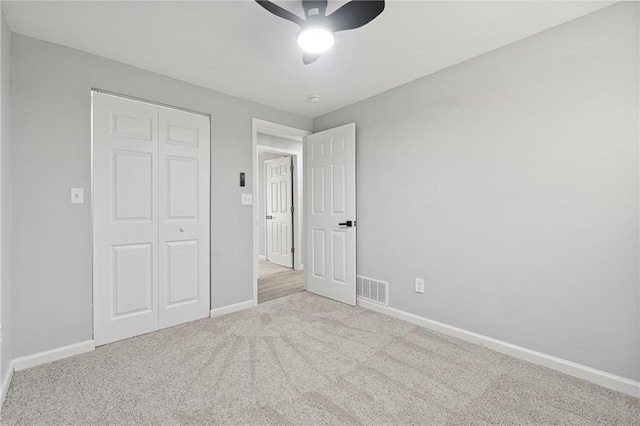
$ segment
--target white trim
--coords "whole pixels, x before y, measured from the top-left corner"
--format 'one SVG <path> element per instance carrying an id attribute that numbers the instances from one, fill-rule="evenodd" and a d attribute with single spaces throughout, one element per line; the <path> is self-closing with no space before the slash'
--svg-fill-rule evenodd
<path id="1" fill-rule="evenodd" d="M 92 351 L 96 348 L 94 339 L 85 341 L 58 348 L 29 355 L 13 359 L 14 370 L 18 371 L 55 361 L 76 355 Z"/>
<path id="2" fill-rule="evenodd" d="M 115 97 L 131 100 L 137 102 L 148 104 L 153 106 L 172 109 L 192 114 L 194 114 L 211 118 L 211 114 L 209 113 L 202 112 L 176 106 L 145 99 L 110 91 L 97 88 L 92 88 L 91 91 L 97 93 L 99 93 Z"/>
<path id="3" fill-rule="evenodd" d="M 260 133 L 301 142 L 303 141 L 304 137 L 311 133 L 310 131 L 306 131 L 288 126 L 275 123 L 255 118 L 252 118 L 252 126 L 255 133 Z"/>
<path id="4" fill-rule="evenodd" d="M 476 333 L 442 323 L 390 307 L 386 307 L 359 299 L 356 305 L 402 320 L 451 336 L 486 347 L 501 353 L 505 354 L 539 365 L 556 370 L 581 379 L 636 397 L 640 397 L 640 382 L 619 376 L 557 357 L 529 349 Z"/>
<path id="5" fill-rule="evenodd" d="M 259 253 L 258 258 L 260 260 L 267 260 L 265 255 L 260 255 Z"/>
<path id="6" fill-rule="evenodd" d="M 211 309 L 210 314 L 211 318 L 222 316 L 231 313 L 240 311 L 254 307 L 254 300 L 248 300 L 246 301 L 218 308 Z"/>
<path id="7" fill-rule="evenodd" d="M 283 154 L 295 156 L 296 155 L 300 155 L 299 151 L 282 148 L 269 146 L 270 145 L 265 145 L 257 144 L 257 148 L 259 152 L 267 152 L 279 154 Z"/>
<path id="8" fill-rule="evenodd" d="M 8 364 L 7 372 L 3 376 L 2 382 L 0 386 L 0 411 L 1 411 L 7 395 L 11 382 L 14 370 L 14 363 L 12 359 Z"/>
<path id="9" fill-rule="evenodd" d="M 255 118 L 252 118 L 252 190 L 254 194 L 254 202 L 252 207 L 253 227 L 253 251 L 252 255 L 253 273 L 252 282 L 253 280 L 253 306 L 257 306 L 258 302 L 258 292 L 257 288 L 258 278 L 258 256 L 259 252 L 258 219 L 258 202 L 257 198 L 258 190 L 258 178 L 257 174 L 258 166 L 258 133 L 267 134 L 282 137 L 299 141 L 304 141 L 304 138 L 312 132 L 278 124 Z M 304 142 L 302 155 L 304 160 Z M 301 204 L 304 206 L 304 197 Z"/>

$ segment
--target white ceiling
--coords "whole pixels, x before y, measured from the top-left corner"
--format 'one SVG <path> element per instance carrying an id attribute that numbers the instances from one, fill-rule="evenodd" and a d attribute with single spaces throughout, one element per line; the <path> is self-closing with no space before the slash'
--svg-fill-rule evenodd
<path id="1" fill-rule="evenodd" d="M 88 52 L 181 80 L 306 116 L 316 117 L 478 55 L 605 7 L 612 2 L 478 2 L 388 1 L 384 12 L 371 23 L 359 29 L 337 33 L 335 46 L 315 63 L 307 66 L 302 64 L 300 51 L 296 44 L 297 25 L 273 16 L 251 0 L 236 1 L 114 2 L 2 1 L 12 31 Z M 276 1 L 282 6 L 302 16 L 299 2 Z M 305 102 L 309 94 L 318 94 L 323 98 L 317 105 Z M 330 1 L 328 13 L 334 10 L 345 1 Z"/>

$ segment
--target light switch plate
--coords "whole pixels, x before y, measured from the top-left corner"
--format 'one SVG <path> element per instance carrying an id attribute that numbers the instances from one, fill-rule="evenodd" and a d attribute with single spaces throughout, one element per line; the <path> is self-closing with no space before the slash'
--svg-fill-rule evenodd
<path id="1" fill-rule="evenodd" d="M 74 204 L 83 204 L 84 202 L 83 192 L 83 188 L 71 188 L 71 203 Z"/>
<path id="2" fill-rule="evenodd" d="M 252 194 L 248 193 L 244 193 L 242 194 L 241 195 L 241 201 L 242 205 L 252 205 Z"/>

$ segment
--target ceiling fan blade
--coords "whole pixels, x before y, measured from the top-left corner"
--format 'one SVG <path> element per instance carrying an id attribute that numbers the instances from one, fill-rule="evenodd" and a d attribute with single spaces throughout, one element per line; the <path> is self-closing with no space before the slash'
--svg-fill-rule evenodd
<path id="1" fill-rule="evenodd" d="M 355 29 L 365 25 L 378 16 L 385 9 L 385 2 L 382 0 L 353 0 L 341 7 L 327 17 L 329 23 L 334 31 L 339 31 Z"/>
<path id="2" fill-rule="evenodd" d="M 320 56 L 320 54 L 304 52 L 303 55 L 303 63 L 306 65 L 310 64 L 316 61 Z"/>
<path id="3" fill-rule="evenodd" d="M 277 5 L 267 0 L 254 0 L 259 4 L 268 11 L 277 16 L 295 23 L 301 27 L 304 25 L 304 20 L 296 15 Z"/>
<path id="4" fill-rule="evenodd" d="M 302 6 L 304 10 L 305 16 L 308 20 L 309 18 L 313 19 L 314 16 L 323 17 L 326 15 L 327 3 L 329 2 L 326 0 L 302 0 Z"/>

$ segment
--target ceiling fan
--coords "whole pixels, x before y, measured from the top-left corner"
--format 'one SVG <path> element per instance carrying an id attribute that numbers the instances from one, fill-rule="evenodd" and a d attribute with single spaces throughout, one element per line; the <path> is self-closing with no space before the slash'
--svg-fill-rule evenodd
<path id="1" fill-rule="evenodd" d="M 254 0 L 268 11 L 277 16 L 290 21 L 301 27 L 297 37 L 297 43 L 304 50 L 303 63 L 307 65 L 316 61 L 321 53 L 332 47 L 334 43 L 334 32 L 355 29 L 363 26 L 375 19 L 385 9 L 385 2 L 381 0 L 353 0 L 345 4 L 328 16 L 326 14 L 328 0 L 301 0 L 306 19 L 301 18 L 295 14 L 279 6 L 268 0 Z"/>

